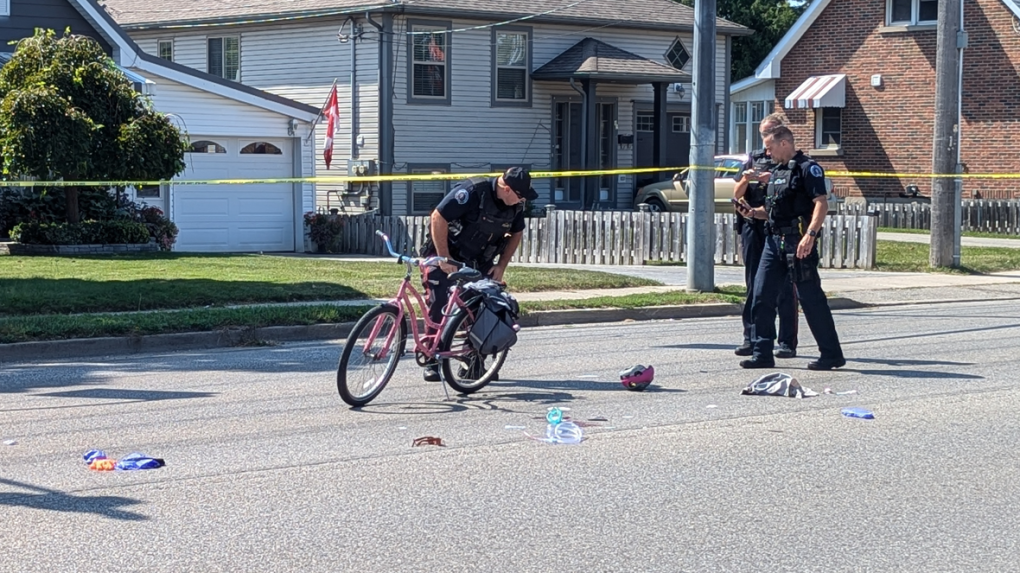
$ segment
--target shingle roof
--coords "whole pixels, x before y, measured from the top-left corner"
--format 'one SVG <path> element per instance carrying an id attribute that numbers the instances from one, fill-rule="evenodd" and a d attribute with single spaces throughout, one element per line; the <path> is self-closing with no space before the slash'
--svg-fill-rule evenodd
<path id="1" fill-rule="evenodd" d="M 472 0 L 99 0 L 120 25 L 130 28 L 221 22 L 269 21 L 279 18 L 292 18 L 366 11 L 370 9 L 422 14 L 491 18 L 503 21 L 529 16 L 528 22 L 610 25 L 617 28 L 693 30 L 694 12 L 692 8 L 671 0 Z M 717 19 L 717 33 L 743 35 L 753 33 L 749 29 L 722 19 Z"/>
<path id="2" fill-rule="evenodd" d="M 661 82 L 691 82 L 691 76 L 674 68 L 626 51 L 592 38 L 585 38 L 531 74 L 534 80 L 564 80 L 569 78 L 634 83 Z"/>

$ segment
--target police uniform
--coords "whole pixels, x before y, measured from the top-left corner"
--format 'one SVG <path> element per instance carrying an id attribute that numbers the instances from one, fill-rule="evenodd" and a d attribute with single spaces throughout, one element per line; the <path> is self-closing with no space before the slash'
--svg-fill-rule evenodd
<path id="1" fill-rule="evenodd" d="M 459 184 L 444 197 L 436 208 L 449 225 L 448 242 L 450 257 L 456 261 L 464 263 L 486 274 L 490 271 L 513 233 L 524 231 L 524 201 L 509 207 L 498 199 L 496 191 L 496 178 L 479 178 L 469 179 Z M 437 323 L 441 321 L 452 283 L 447 274 L 437 267 L 430 267 L 423 278 L 427 283 L 430 318 Z M 422 256 L 431 256 L 437 254 L 430 237 L 421 251 Z"/>
<path id="2" fill-rule="evenodd" d="M 747 293 L 742 312 L 744 346 L 737 350 L 739 355 L 746 355 L 741 350 L 751 346 L 753 289 L 766 238 L 764 220 L 743 217 L 737 214 L 737 229 L 741 236 L 742 258 L 745 269 L 745 285 Z M 780 288 L 777 303 L 779 322 L 778 342 L 795 353 L 798 342 L 798 323 L 796 290 L 789 281 Z M 774 165 L 764 149 L 751 153 L 741 170 L 733 177 L 738 181 L 743 177 L 743 171 L 751 169 L 757 172 L 771 171 Z M 764 207 L 766 198 L 766 187 L 756 182 L 750 182 L 743 198 L 750 207 Z"/>
<path id="3" fill-rule="evenodd" d="M 761 261 L 755 278 L 752 308 L 752 331 L 753 357 L 740 363 L 746 368 L 772 367 L 774 363 L 772 352 L 775 338 L 776 301 L 779 291 L 792 281 L 796 288 L 806 320 L 819 348 L 820 359 L 807 365 L 811 369 L 827 369 L 842 366 L 845 362 L 826 297 L 821 287 L 818 266 L 817 238 L 809 255 L 803 259 L 796 259 L 796 247 L 807 230 L 815 206 L 814 198 L 827 196 L 822 167 L 798 150 L 791 161 L 774 167 L 768 185 L 765 201 L 765 208 L 768 218 L 765 229 L 766 238 Z"/>

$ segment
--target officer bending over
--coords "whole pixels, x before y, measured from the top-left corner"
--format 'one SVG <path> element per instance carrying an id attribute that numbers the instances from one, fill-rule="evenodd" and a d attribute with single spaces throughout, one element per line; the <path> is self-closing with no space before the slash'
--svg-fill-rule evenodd
<path id="1" fill-rule="evenodd" d="M 845 361 L 825 294 L 822 290 L 818 270 L 819 257 L 816 244 L 828 208 L 823 168 L 796 148 L 792 132 L 786 126 L 779 126 L 765 134 L 764 143 L 775 164 L 768 185 L 765 206 L 751 209 L 741 208 L 743 215 L 766 220 L 767 237 L 754 284 L 752 311 L 752 358 L 739 362 L 742 368 L 774 368 L 773 347 L 776 336 L 775 327 L 777 294 L 787 281 L 792 281 L 797 290 L 807 323 L 818 345 L 820 358 L 807 364 L 810 370 L 828 370 L 844 366 Z"/>
<path id="2" fill-rule="evenodd" d="M 502 176 L 494 178 L 472 178 L 458 184 L 441 201 L 432 213 L 429 236 L 421 252 L 422 256 L 438 255 L 466 264 L 501 282 L 507 266 L 523 236 L 525 200 L 537 200 L 537 194 L 531 186 L 531 178 L 528 171 L 520 167 L 511 167 Z M 447 276 L 458 268 L 448 263 L 442 263 L 438 266 L 427 269 L 424 278 L 428 288 L 428 310 L 430 319 L 437 323 L 441 321 L 453 282 Z M 440 375 L 436 361 L 425 366 L 424 377 L 425 381 L 440 381 Z"/>
<path id="3" fill-rule="evenodd" d="M 751 339 L 752 321 L 753 288 L 766 237 L 764 220 L 743 217 L 738 210 L 735 227 L 741 238 L 741 253 L 745 271 L 746 297 L 742 312 L 743 332 L 743 344 L 734 350 L 737 356 L 752 356 L 753 350 Z M 735 176 L 734 198 L 753 208 L 764 206 L 768 179 L 774 165 L 765 148 L 751 153 L 741 170 Z M 785 282 L 779 290 L 777 306 L 779 320 L 778 345 L 774 354 L 776 358 L 796 358 L 798 326 L 796 291 L 790 282 Z M 759 131 L 762 135 L 785 123 L 785 117 L 777 112 L 767 116 L 760 122 Z"/>

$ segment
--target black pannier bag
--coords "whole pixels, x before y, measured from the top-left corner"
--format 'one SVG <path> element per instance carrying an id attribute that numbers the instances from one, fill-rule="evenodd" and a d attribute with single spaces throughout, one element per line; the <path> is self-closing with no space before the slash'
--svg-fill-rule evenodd
<path id="1" fill-rule="evenodd" d="M 492 355 L 503 351 L 513 346 L 517 341 L 519 306 L 515 299 L 490 280 L 467 284 L 464 288 L 480 292 L 483 296 L 475 321 L 469 332 L 469 342 L 481 355 Z"/>

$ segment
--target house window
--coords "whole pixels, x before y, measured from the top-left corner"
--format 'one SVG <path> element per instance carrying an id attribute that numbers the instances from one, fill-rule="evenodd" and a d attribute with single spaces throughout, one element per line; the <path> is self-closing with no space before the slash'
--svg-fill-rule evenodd
<path id="1" fill-rule="evenodd" d="M 749 131 L 752 137 L 751 149 L 763 149 L 763 140 L 758 127 L 765 116 L 766 102 L 762 101 L 755 102 L 750 102 L 750 123 L 753 128 L 750 128 Z"/>
<path id="2" fill-rule="evenodd" d="M 234 81 L 240 81 L 239 70 L 240 51 L 238 37 L 208 38 L 208 74 Z"/>
<path id="3" fill-rule="evenodd" d="M 821 149 L 837 149 L 841 147 L 841 114 L 842 108 L 818 108 L 816 111 L 816 148 Z"/>
<path id="4" fill-rule="evenodd" d="M 635 130 L 641 132 L 654 132 L 654 115 L 650 114 L 638 114 L 636 117 Z"/>
<path id="5" fill-rule="evenodd" d="M 904 25 L 933 24 L 937 22 L 938 0 L 887 0 L 887 24 L 892 25 Z"/>
<path id="6" fill-rule="evenodd" d="M 196 142 L 191 143 L 186 151 L 189 153 L 226 153 L 226 148 L 215 142 L 205 140 L 201 140 Z"/>
<path id="7" fill-rule="evenodd" d="M 735 102 L 733 106 L 732 152 L 737 153 L 748 153 L 753 150 L 763 149 L 763 141 L 758 129 L 760 123 L 766 115 L 772 113 L 774 106 L 774 102 L 770 100 L 765 101 Z"/>
<path id="8" fill-rule="evenodd" d="M 10 16 L 10 0 L 0 0 L 0 16 Z"/>
<path id="9" fill-rule="evenodd" d="M 434 180 L 413 180 L 409 182 L 410 188 L 410 201 L 412 214 L 429 214 L 438 204 L 449 190 L 449 180 L 441 179 Z M 416 175 L 450 173 L 449 165 L 430 166 L 409 164 L 408 169 L 409 174 Z"/>
<path id="10" fill-rule="evenodd" d="M 173 61 L 174 49 L 174 43 L 172 39 L 170 40 L 158 40 L 158 48 L 157 46 L 158 57 L 169 61 Z"/>
<path id="11" fill-rule="evenodd" d="M 244 147 L 240 150 L 240 154 L 263 154 L 282 155 L 282 150 L 273 144 L 266 142 L 254 142 Z"/>
<path id="12" fill-rule="evenodd" d="M 691 58 L 689 53 L 678 36 L 674 40 L 670 47 L 667 51 L 664 56 L 667 62 L 674 68 L 678 70 L 682 70 Z"/>
<path id="13" fill-rule="evenodd" d="M 531 66 L 531 29 L 505 26 L 493 27 L 492 37 L 493 43 L 493 96 L 492 101 L 493 105 L 530 105 L 531 95 L 529 74 Z"/>
<path id="14" fill-rule="evenodd" d="M 160 198 L 160 185 L 153 185 L 151 186 L 140 186 L 135 188 L 135 197 L 141 199 L 156 199 Z"/>
<path id="15" fill-rule="evenodd" d="M 733 145 L 732 151 L 736 153 L 748 153 L 748 143 L 747 139 L 748 133 L 747 108 L 747 102 L 737 102 L 733 104 L 733 124 L 734 128 L 732 137 Z"/>
<path id="16" fill-rule="evenodd" d="M 690 132 L 690 116 L 684 115 L 676 115 L 672 117 L 672 131 L 675 133 L 686 133 Z"/>
<path id="17" fill-rule="evenodd" d="M 410 61 L 408 103 L 440 104 L 450 105 L 450 40 L 449 25 L 444 24 L 410 21 L 409 25 L 411 29 L 408 48 L 411 55 Z"/>

